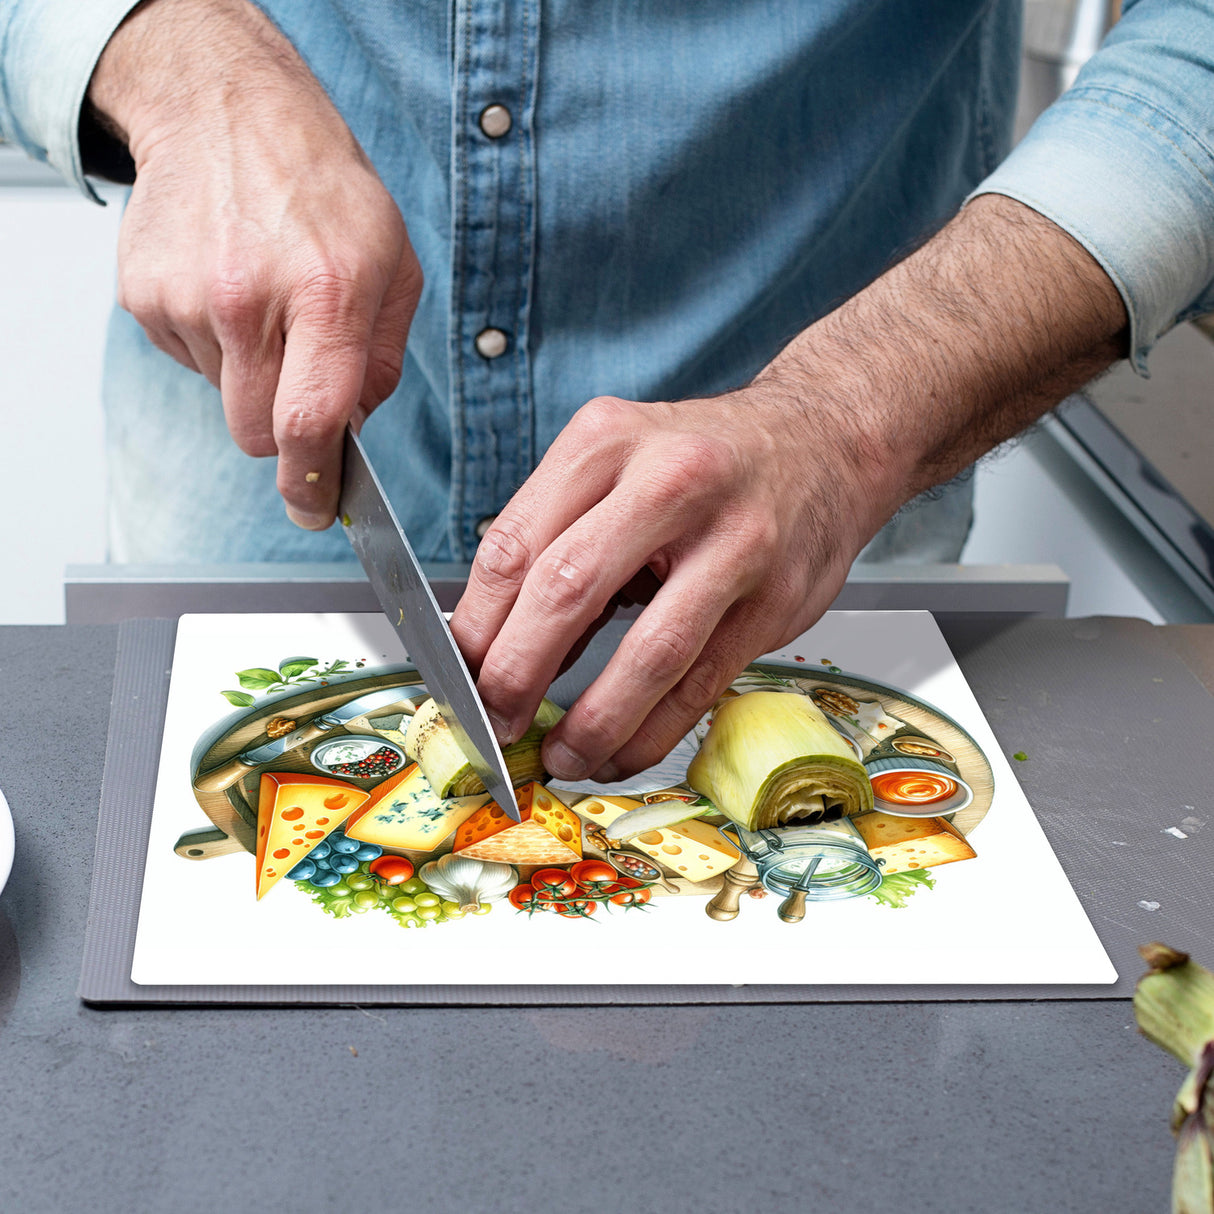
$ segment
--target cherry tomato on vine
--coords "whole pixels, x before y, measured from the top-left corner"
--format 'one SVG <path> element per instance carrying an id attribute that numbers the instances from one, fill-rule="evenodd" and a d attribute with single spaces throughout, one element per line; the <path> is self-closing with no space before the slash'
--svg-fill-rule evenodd
<path id="1" fill-rule="evenodd" d="M 414 876 L 414 866 L 411 861 L 406 858 L 392 855 L 382 855 L 370 863 L 368 871 L 390 886 L 400 885 Z"/>
<path id="2" fill-rule="evenodd" d="M 601 860 L 588 859 L 575 864 L 569 871 L 572 878 L 581 888 L 590 892 L 601 892 L 603 887 L 618 881 L 619 874 L 611 865 Z"/>
<path id="3" fill-rule="evenodd" d="M 556 906 L 557 913 L 564 917 L 570 917 L 589 918 L 595 911 L 598 905 L 595 901 L 588 899 L 575 899 Z"/>
<path id="4" fill-rule="evenodd" d="M 565 898 L 549 890 L 541 890 L 536 892 L 533 909 L 538 910 L 559 911 L 564 904 Z"/>
<path id="5" fill-rule="evenodd" d="M 530 912 L 540 908 L 536 904 L 536 891 L 532 885 L 524 883 L 513 888 L 508 895 L 508 900 L 517 910 Z"/>
<path id="6" fill-rule="evenodd" d="M 531 878 L 531 884 L 537 891 L 551 894 L 555 897 L 562 898 L 574 895 L 578 890 L 578 886 L 567 870 L 556 868 L 547 868 L 537 871 Z"/>
<path id="7" fill-rule="evenodd" d="M 624 877 L 619 884 L 618 892 L 613 893 L 609 898 L 612 904 L 624 907 L 640 906 L 646 904 L 651 899 L 651 891 L 647 888 L 641 888 L 640 883 Z"/>

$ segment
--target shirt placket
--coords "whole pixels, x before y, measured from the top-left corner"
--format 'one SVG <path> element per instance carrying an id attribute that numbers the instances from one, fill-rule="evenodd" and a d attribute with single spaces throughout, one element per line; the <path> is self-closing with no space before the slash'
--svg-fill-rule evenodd
<path id="1" fill-rule="evenodd" d="M 533 467 L 533 411 L 528 341 L 533 268 L 535 199 L 534 119 L 540 0 L 455 0 L 453 36 L 452 231 L 452 291 L 450 337 L 453 445 L 451 520 L 452 551 L 458 559 L 469 559 L 481 533 Z"/>

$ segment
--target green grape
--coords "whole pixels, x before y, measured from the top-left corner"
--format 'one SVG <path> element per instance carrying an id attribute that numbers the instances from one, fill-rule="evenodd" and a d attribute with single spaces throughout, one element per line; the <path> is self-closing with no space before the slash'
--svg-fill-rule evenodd
<path id="1" fill-rule="evenodd" d="M 347 897 L 353 892 L 348 883 L 343 881 L 330 886 L 326 891 L 332 898 L 342 898 Z"/>
<path id="2" fill-rule="evenodd" d="M 476 915 L 484 915 L 489 913 L 492 909 L 492 903 L 487 901 L 479 904 L 472 913 Z"/>
<path id="3" fill-rule="evenodd" d="M 349 902 L 350 912 L 357 914 L 364 914 L 371 908 L 366 905 L 358 903 L 358 902 L 352 899 Z"/>
<path id="4" fill-rule="evenodd" d="M 358 873 L 349 875 L 345 880 L 345 884 L 352 890 L 357 891 L 363 891 L 372 890 L 375 886 L 376 882 L 372 877 L 366 874 Z"/>
<path id="5" fill-rule="evenodd" d="M 438 907 L 442 901 L 438 896 L 427 890 L 426 892 L 419 892 L 414 896 L 418 907 Z"/>
<path id="6" fill-rule="evenodd" d="M 419 919 L 426 922 L 439 920 L 442 916 L 442 910 L 440 906 L 435 904 L 425 905 L 419 904 L 415 912 Z"/>
<path id="7" fill-rule="evenodd" d="M 409 879 L 395 887 L 399 891 L 410 896 L 415 896 L 416 894 L 426 892 L 427 888 L 424 882 L 416 876 Z"/>
<path id="8" fill-rule="evenodd" d="M 368 889 L 355 892 L 353 899 L 354 908 L 371 909 L 379 904 L 379 896 L 377 892 L 373 890 Z"/>
<path id="9" fill-rule="evenodd" d="M 465 913 L 457 902 L 445 900 L 441 902 L 441 907 L 445 920 L 457 920 L 462 918 Z"/>
<path id="10" fill-rule="evenodd" d="M 390 904 L 393 911 L 399 913 L 406 914 L 415 910 L 417 906 L 413 898 L 401 896 L 394 899 Z"/>

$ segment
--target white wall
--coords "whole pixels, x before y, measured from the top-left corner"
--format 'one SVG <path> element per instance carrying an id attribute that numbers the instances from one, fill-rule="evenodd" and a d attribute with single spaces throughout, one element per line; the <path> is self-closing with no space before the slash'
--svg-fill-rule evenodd
<path id="1" fill-rule="evenodd" d="M 114 252 L 120 215 L 117 204 L 101 208 L 65 188 L 19 188 L 0 190 L 0 448 L 0 623 L 61 623 L 63 565 L 105 560 L 103 447 L 99 389 L 105 326 L 113 293 Z"/>

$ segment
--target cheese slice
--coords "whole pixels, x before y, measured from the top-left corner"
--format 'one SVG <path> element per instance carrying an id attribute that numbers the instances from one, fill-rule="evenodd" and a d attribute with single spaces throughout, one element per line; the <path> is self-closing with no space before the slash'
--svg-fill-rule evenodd
<path id="1" fill-rule="evenodd" d="M 439 848 L 466 819 L 490 800 L 488 793 L 444 800 L 437 795 L 417 764 L 411 764 L 372 789 L 369 801 L 350 818 L 344 830 L 348 837 L 390 849 L 431 852 Z"/>
<path id="2" fill-rule="evenodd" d="M 296 773 L 264 773 L 261 778 L 258 799 L 258 825 L 256 859 L 256 895 L 259 899 L 368 799 L 368 793 L 339 780 Z"/>
<path id="3" fill-rule="evenodd" d="M 566 865 L 582 858 L 581 822 L 577 815 L 537 782 L 530 782 L 515 791 L 522 821 L 515 823 L 495 801 L 489 801 L 457 829 L 453 847 L 453 852 L 471 858 L 517 864 L 545 864 Z"/>
<path id="4" fill-rule="evenodd" d="M 928 868 L 975 857 L 976 853 L 963 835 L 945 819 L 938 817 L 908 818 L 875 811 L 853 817 L 850 822 L 859 832 L 874 859 L 884 861 L 880 870 L 887 875 L 909 870 Z"/>
<path id="5" fill-rule="evenodd" d="M 622 814 L 630 810 L 640 807 L 645 803 L 639 799 L 614 795 L 602 795 L 593 797 L 587 797 L 574 803 L 572 807 L 575 813 L 585 820 L 606 827 Z"/>
<path id="6" fill-rule="evenodd" d="M 705 881 L 733 867 L 741 859 L 740 852 L 713 826 L 693 818 L 675 825 L 643 832 L 629 839 L 629 845 L 643 852 L 669 870 L 693 882 Z"/>

